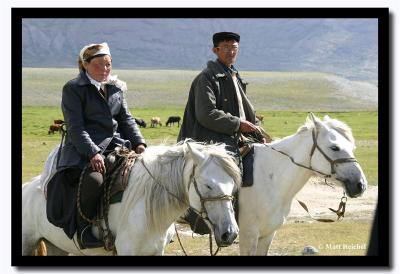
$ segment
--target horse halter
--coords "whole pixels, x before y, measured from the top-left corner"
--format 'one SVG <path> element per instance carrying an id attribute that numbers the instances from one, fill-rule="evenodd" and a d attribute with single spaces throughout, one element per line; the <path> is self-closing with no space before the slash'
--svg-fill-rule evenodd
<path id="1" fill-rule="evenodd" d="M 313 145 L 310 154 L 310 162 L 309 166 L 306 166 L 295 161 L 293 157 L 286 153 L 276 149 L 271 146 L 264 144 L 266 146 L 288 157 L 292 162 L 294 164 L 303 168 L 308 169 L 314 172 L 316 172 L 322 175 L 326 178 L 330 178 L 332 175 L 336 174 L 335 165 L 335 164 L 349 162 L 358 162 L 355 158 L 351 157 L 345 158 L 341 158 L 333 160 L 321 149 L 317 142 L 318 134 L 319 136 L 319 131 L 315 132 L 317 127 L 315 123 L 315 121 L 313 121 L 315 126 L 312 131 Z M 331 165 L 331 174 L 326 174 L 313 168 L 311 164 L 311 160 L 313 155 L 315 151 L 315 149 L 319 149 L 318 150 Z"/>
<path id="2" fill-rule="evenodd" d="M 310 168 L 315 171 L 326 176 L 326 177 L 330 177 L 335 174 L 336 174 L 335 165 L 336 164 L 340 163 L 353 162 L 358 162 L 355 157 L 341 158 L 333 160 L 321 149 L 317 142 L 318 134 L 319 136 L 319 131 L 317 130 L 316 134 L 315 131 L 316 126 L 314 121 L 314 123 L 315 127 L 312 132 L 313 144 L 313 146 L 310 153 Z M 319 149 L 318 150 L 331 165 L 331 174 L 329 175 L 323 173 L 312 168 L 311 164 L 311 160 L 313 155 L 315 151 L 315 149 Z"/>
<path id="3" fill-rule="evenodd" d="M 205 202 L 219 201 L 226 200 L 233 201 L 234 197 L 232 195 L 224 194 L 218 196 L 212 197 L 203 197 L 200 191 L 199 190 L 197 182 L 195 178 L 194 177 L 195 169 L 194 167 L 191 178 L 193 178 L 194 179 L 189 182 L 193 181 L 193 184 L 196 192 L 200 199 L 201 205 L 201 211 L 199 211 L 191 206 L 189 207 L 205 220 L 207 220 L 214 228 L 214 225 L 210 219 L 208 217 L 208 213 L 205 207 Z M 189 185 L 188 190 L 190 187 L 190 182 Z"/>

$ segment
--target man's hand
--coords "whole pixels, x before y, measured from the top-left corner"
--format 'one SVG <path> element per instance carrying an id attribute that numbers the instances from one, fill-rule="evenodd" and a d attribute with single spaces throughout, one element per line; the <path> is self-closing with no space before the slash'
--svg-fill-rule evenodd
<path id="1" fill-rule="evenodd" d="M 248 121 L 242 120 L 241 119 L 240 124 L 239 131 L 243 133 L 254 132 L 254 131 L 258 131 L 258 130 L 255 125 Z"/>
<path id="2" fill-rule="evenodd" d="M 97 153 L 90 159 L 90 163 L 93 170 L 98 172 L 103 173 L 105 170 L 104 160 L 101 154 Z"/>
<path id="3" fill-rule="evenodd" d="M 144 152 L 146 148 L 145 147 L 145 146 L 141 144 L 139 145 L 135 148 L 135 152 L 138 154 L 140 154 Z"/>

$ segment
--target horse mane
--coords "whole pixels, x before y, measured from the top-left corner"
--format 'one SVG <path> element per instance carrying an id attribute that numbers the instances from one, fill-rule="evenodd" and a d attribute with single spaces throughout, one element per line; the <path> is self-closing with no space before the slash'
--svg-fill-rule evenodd
<path id="1" fill-rule="evenodd" d="M 325 115 L 323 121 L 320 120 L 316 117 L 319 121 L 323 123 L 328 127 L 336 131 L 349 141 L 355 146 L 355 140 L 353 136 L 351 128 L 345 123 L 336 119 L 332 119 L 327 115 Z M 307 116 L 306 123 L 300 127 L 297 131 L 297 133 L 303 132 L 309 130 L 316 127 L 313 121 L 308 117 Z"/>
<path id="2" fill-rule="evenodd" d="M 325 115 L 324 118 L 324 122 L 331 128 L 335 130 L 343 136 L 354 145 L 355 145 L 355 140 L 353 136 L 351 128 L 345 123 L 341 121 L 334 119 L 331 118 L 327 115 Z"/>
<path id="3" fill-rule="evenodd" d="M 184 141 L 172 146 L 168 146 L 162 145 L 149 147 L 143 155 L 143 161 L 155 180 L 150 175 L 141 163 L 135 163 L 140 167 L 132 170 L 136 173 L 131 173 L 130 183 L 125 191 L 127 195 L 126 200 L 128 204 L 124 206 L 126 210 L 135 204 L 139 199 L 144 197 L 145 201 L 145 213 L 147 217 L 147 224 L 149 231 L 162 231 L 166 229 L 162 225 L 162 220 L 175 217 L 177 211 L 189 206 L 188 191 L 185 186 L 184 182 L 190 178 L 192 172 L 192 168 L 188 168 L 186 156 L 188 152 Z M 241 183 L 241 178 L 240 171 L 233 158 L 225 149 L 224 145 L 216 144 L 207 144 L 191 142 L 191 146 L 214 158 L 233 179 L 235 183 L 235 187 L 239 187 Z"/>

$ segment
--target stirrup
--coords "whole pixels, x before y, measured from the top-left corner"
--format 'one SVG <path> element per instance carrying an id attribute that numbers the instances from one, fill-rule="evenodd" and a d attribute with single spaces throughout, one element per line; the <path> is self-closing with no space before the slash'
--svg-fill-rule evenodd
<path id="1" fill-rule="evenodd" d="M 86 230 L 89 228 L 91 228 L 91 225 L 88 225 L 84 227 L 80 233 L 78 230 L 77 237 L 77 241 L 80 248 L 80 249 L 95 248 L 104 247 L 104 243 L 103 241 L 98 239 L 94 236 L 90 230 Z"/>

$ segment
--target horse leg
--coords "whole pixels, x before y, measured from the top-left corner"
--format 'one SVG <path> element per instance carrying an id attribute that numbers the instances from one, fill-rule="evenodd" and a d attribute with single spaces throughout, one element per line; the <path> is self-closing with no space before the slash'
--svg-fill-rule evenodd
<path id="1" fill-rule="evenodd" d="M 43 245 L 45 245 L 47 250 L 47 256 L 68 256 L 69 253 L 64 251 L 60 249 L 50 242 L 45 239 L 42 240 Z"/>
<path id="2" fill-rule="evenodd" d="M 276 232 L 275 230 L 274 232 L 266 236 L 262 237 L 261 236 L 258 240 L 257 250 L 256 255 L 261 256 L 266 256 L 268 255 L 268 251 L 269 249 Z"/>
<path id="3" fill-rule="evenodd" d="M 35 252 L 37 247 L 37 246 L 40 239 L 31 234 L 23 234 L 22 237 L 22 256 L 33 256 L 37 253 Z"/>
<path id="4" fill-rule="evenodd" d="M 257 248 L 258 244 L 258 232 L 254 231 L 247 231 L 239 230 L 239 239 L 240 255 L 243 256 L 249 256 L 256 255 Z"/>

